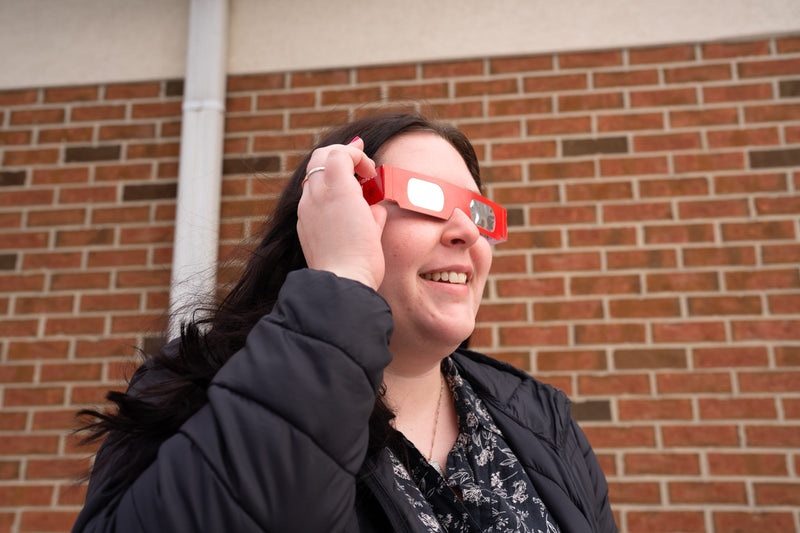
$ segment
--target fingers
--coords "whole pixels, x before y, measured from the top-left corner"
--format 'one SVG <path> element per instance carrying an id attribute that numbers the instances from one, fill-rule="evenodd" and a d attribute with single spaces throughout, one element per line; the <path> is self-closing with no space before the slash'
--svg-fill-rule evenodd
<path id="1" fill-rule="evenodd" d="M 303 183 L 304 188 L 311 181 L 321 179 L 329 187 L 335 187 L 339 184 L 350 185 L 342 182 L 357 181 L 353 179 L 356 174 L 363 177 L 372 177 L 375 173 L 375 163 L 363 152 L 364 142 L 360 137 L 356 137 L 348 145 L 332 145 L 320 148 L 314 151 L 307 166 L 307 173 Z M 317 169 L 324 168 L 324 171 Z"/>

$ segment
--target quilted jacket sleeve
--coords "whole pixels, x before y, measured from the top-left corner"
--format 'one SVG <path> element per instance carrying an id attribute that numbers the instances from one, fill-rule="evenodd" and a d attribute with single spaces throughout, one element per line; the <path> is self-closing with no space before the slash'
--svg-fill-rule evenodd
<path id="1" fill-rule="evenodd" d="M 216 375 L 208 391 L 209 402 L 160 447 L 157 458 L 114 502 L 92 502 L 93 498 L 102 499 L 102 489 L 90 497 L 73 531 L 150 531 L 340 531 L 353 521 L 356 475 L 366 453 L 368 434 L 367 424 L 384 369 L 391 357 L 387 347 L 392 325 L 390 310 L 381 297 L 365 286 L 324 272 L 305 270 L 291 273 L 282 290 L 276 308 L 252 329 L 244 348 L 235 354 Z"/>

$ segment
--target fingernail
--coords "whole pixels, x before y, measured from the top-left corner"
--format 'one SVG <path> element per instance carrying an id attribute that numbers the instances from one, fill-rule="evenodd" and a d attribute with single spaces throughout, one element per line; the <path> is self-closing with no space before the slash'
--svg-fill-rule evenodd
<path id="1" fill-rule="evenodd" d="M 355 136 L 348 144 L 351 144 L 355 142 L 361 138 L 359 136 Z"/>

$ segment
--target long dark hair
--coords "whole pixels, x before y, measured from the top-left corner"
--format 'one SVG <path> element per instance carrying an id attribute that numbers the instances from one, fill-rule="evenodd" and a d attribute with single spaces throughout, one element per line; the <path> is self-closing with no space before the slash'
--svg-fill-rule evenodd
<path id="1" fill-rule="evenodd" d="M 161 443 L 207 402 L 207 388 L 216 373 L 234 353 L 243 347 L 247 335 L 261 317 L 271 311 L 288 273 L 307 266 L 297 236 L 297 207 L 302 191 L 301 183 L 311 154 L 311 150 L 291 176 L 267 225 L 268 230 L 248 261 L 237 283 L 215 308 L 182 326 L 180 338 L 162 349 L 135 374 L 126 393 L 109 391 L 107 398 L 117 406 L 114 412 L 80 411 L 80 415 L 92 417 L 83 429 L 88 432 L 85 443 L 107 439 L 96 458 L 93 475 L 113 484 L 120 490 L 129 485 L 154 458 Z M 433 133 L 448 141 L 461 155 L 477 185 L 481 187 L 478 160 L 471 144 L 463 133 L 455 128 L 412 113 L 384 113 L 365 117 L 329 131 L 315 147 L 348 143 L 357 135 L 364 140 L 366 154 L 372 159 L 385 143 L 401 134 L 424 131 Z M 384 402 L 382 393 L 378 395 L 370 421 L 369 455 L 395 442 L 398 436 L 389 423 L 394 415 Z"/>

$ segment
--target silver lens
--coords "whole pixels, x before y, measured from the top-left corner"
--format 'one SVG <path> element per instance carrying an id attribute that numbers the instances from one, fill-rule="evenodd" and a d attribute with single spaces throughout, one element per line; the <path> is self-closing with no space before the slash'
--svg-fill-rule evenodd
<path id="1" fill-rule="evenodd" d="M 492 207 L 473 198 L 470 203 L 470 213 L 472 220 L 478 227 L 490 232 L 494 232 L 496 223 L 494 211 Z"/>

